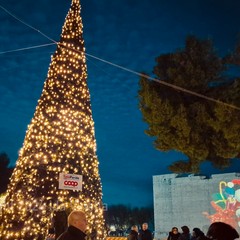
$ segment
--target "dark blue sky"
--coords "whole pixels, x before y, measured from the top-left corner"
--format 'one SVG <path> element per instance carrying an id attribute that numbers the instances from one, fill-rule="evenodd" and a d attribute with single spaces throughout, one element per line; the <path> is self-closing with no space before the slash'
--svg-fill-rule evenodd
<path id="1" fill-rule="evenodd" d="M 130 69 L 134 71 L 151 73 L 154 65 L 155 58 L 161 54 L 174 51 L 178 48 L 183 47 L 186 35 L 192 34 L 202 38 L 211 38 L 219 52 L 224 54 L 232 49 L 240 34 L 239 0 L 109 0 L 81 0 L 85 44 L 87 53 Z M 138 106 L 137 94 L 139 77 L 133 74 L 88 57 L 88 82 L 90 90 L 100 165 L 100 172 L 103 186 L 104 202 L 108 204 L 128 204 L 132 206 L 144 206 L 152 204 L 152 175 L 168 173 L 167 167 L 174 161 L 185 157 L 176 152 L 162 153 L 153 148 L 152 140 L 143 133 L 147 126 L 143 121 Z M 1 81 L 0 90 L 0 151 L 7 152 L 13 165 L 17 158 L 17 154 L 23 143 L 27 127 L 33 115 L 46 78 L 51 55 L 55 50 L 56 46 L 51 46 L 10 53 L 0 54 L 1 65 L 0 70 Z M 1 0 L 0 4 L 22 20 L 58 42 L 62 27 L 71 2 L 70 0 Z M 0 8 L 0 52 L 50 43 L 45 37 L 15 19 Z"/>

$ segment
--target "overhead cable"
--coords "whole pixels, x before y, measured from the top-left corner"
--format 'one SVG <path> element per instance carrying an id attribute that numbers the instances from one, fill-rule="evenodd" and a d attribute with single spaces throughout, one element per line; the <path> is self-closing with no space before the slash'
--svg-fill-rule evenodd
<path id="1" fill-rule="evenodd" d="M 115 67 L 134 74 L 151 80 L 174 89 L 178 91 L 184 92 L 210 101 L 238 110 L 240 110 L 240 107 L 230 104 L 224 102 L 204 95 L 184 88 L 178 86 L 173 84 L 169 83 L 163 81 L 135 71 L 106 60 L 100 58 L 90 54 L 86 53 L 85 53 L 87 57 L 88 56 L 97 60 L 113 66 Z M 66 48 L 66 46 L 60 43 L 59 43 L 46 35 L 39 30 L 17 17 L 6 9 L 0 5 L 0 9 L 1 8 L 7 13 L 14 18 L 23 24 L 36 31 L 49 40 L 54 43 L 51 43 L 43 45 L 35 46 L 27 48 L 23 48 L 19 49 L 6 51 L 4 52 L 0 52 L 0 54 L 2 54 L 12 52 L 21 51 L 29 49 L 34 48 L 51 45 L 54 44 L 58 44 Z M 81 53 L 81 51 L 67 47 L 67 48 L 77 52 Z"/>

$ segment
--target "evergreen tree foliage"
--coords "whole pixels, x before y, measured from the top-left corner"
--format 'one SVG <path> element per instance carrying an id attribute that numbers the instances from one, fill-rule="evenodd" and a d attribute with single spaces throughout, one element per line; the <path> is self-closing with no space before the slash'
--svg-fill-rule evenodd
<path id="1" fill-rule="evenodd" d="M 142 76 L 139 82 L 140 86 L 139 95 L 139 103 L 143 118 L 148 124 L 148 129 L 144 132 L 149 136 L 154 138 L 154 146 L 157 150 L 164 151 L 176 150 L 183 153 L 188 157 L 188 161 L 180 160 L 172 164 L 169 169 L 176 173 L 199 173 L 201 163 L 206 160 L 211 162 L 215 167 L 222 168 L 229 166 L 231 159 L 239 156 L 240 148 L 240 110 L 220 103 L 216 103 L 162 84 Z M 173 53 L 164 54 L 156 58 L 156 65 L 153 70 L 156 79 L 206 96 L 239 107 L 240 89 L 240 78 L 235 75 L 234 80 L 227 75 L 230 70 L 230 59 L 232 64 L 238 65 L 237 59 L 239 52 L 235 51 L 232 55 L 225 58 L 221 58 L 214 49 L 212 41 L 199 39 L 194 36 L 187 36 L 184 49 L 179 49 Z"/>
<path id="2" fill-rule="evenodd" d="M 9 166 L 10 162 L 10 160 L 7 154 L 5 153 L 0 153 L 0 185 L 0 194 L 5 193 L 7 189 L 7 185 L 9 184 L 9 180 L 11 176 L 13 169 L 14 168 Z"/>

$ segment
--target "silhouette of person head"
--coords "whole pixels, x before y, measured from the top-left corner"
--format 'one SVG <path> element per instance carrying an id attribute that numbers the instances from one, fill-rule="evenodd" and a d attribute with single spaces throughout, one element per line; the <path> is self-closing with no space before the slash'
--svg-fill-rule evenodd
<path id="1" fill-rule="evenodd" d="M 220 240 L 233 240 L 239 237 L 239 235 L 235 228 L 234 229 L 231 225 L 221 222 L 215 222 L 210 225 L 210 226 L 207 233 L 207 237 L 211 238 L 209 239 Z"/>

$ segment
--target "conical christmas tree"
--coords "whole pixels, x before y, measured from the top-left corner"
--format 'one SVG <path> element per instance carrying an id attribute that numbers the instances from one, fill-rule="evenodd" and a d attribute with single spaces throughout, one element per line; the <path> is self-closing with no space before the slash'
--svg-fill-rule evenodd
<path id="1" fill-rule="evenodd" d="M 86 213 L 88 222 L 88 230 L 93 239 L 104 239 L 104 225 L 102 203 L 102 191 L 96 153 L 96 146 L 89 91 L 87 84 L 86 60 L 84 51 L 83 30 L 82 21 L 80 15 L 80 5 L 79 0 L 72 0 L 71 7 L 67 15 L 62 31 L 61 38 L 56 51 L 52 58 L 42 94 L 38 102 L 34 116 L 28 128 L 20 154 L 8 188 L 5 208 L 3 210 L 3 227 L 0 236 L 4 239 L 16 240 L 21 239 L 26 240 L 31 239 L 45 239 L 54 212 L 69 208 L 82 210 Z M 58 189 L 59 173 L 65 173 L 83 175 L 82 191 L 75 191 Z"/>

